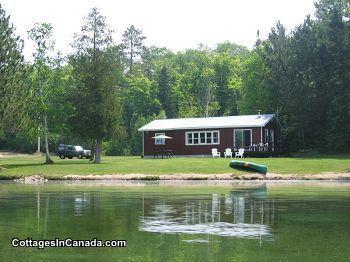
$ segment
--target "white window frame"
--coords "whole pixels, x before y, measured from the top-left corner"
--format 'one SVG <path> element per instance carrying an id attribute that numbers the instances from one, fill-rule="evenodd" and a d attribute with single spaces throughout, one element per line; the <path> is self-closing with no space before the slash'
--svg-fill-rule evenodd
<path id="1" fill-rule="evenodd" d="M 235 136 L 236 130 L 238 131 L 242 131 L 242 133 L 243 135 L 243 131 L 247 131 L 246 130 L 250 131 L 251 142 L 250 145 L 251 147 L 253 143 L 252 137 L 252 133 L 253 135 L 252 129 L 234 129 L 233 132 L 233 143 L 236 148 L 238 148 L 236 144 L 235 145 L 236 138 L 235 140 L 236 134 Z M 243 142 L 244 145 L 244 140 Z M 244 135 L 243 138 L 244 139 Z"/>
<path id="2" fill-rule="evenodd" d="M 214 130 L 206 131 L 208 130 L 204 130 L 202 131 L 189 131 L 185 132 L 185 145 L 188 146 L 208 145 L 219 145 L 220 143 L 220 131 L 218 130 Z M 195 144 L 193 143 L 194 139 L 194 133 L 197 133 L 198 135 L 198 144 Z M 201 133 L 205 133 L 205 143 L 201 143 L 200 134 Z M 213 141 L 214 135 L 212 134 L 216 133 L 218 134 L 217 139 L 218 137 L 218 142 L 214 143 Z M 207 134 L 210 133 L 211 133 L 211 143 L 207 143 Z M 189 143 L 188 140 L 188 134 L 192 134 L 192 143 Z"/>
<path id="3" fill-rule="evenodd" d="M 163 138 L 155 138 L 155 145 L 165 145 L 165 138 L 161 139 Z M 166 136 L 165 135 L 165 133 L 155 133 L 155 137 L 159 136 L 160 135 Z M 157 141 L 161 141 L 160 143 Z"/>

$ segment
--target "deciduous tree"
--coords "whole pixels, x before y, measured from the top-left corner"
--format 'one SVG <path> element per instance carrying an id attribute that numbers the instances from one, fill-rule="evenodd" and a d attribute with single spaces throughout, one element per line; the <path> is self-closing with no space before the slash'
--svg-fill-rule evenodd
<path id="1" fill-rule="evenodd" d="M 34 42 L 36 50 L 33 53 L 34 65 L 33 63 L 34 73 L 34 81 L 37 87 L 34 92 L 34 96 L 36 97 L 35 106 L 39 116 L 43 119 L 44 132 L 45 140 L 45 158 L 47 164 L 54 163 L 50 156 L 49 147 L 49 139 L 48 118 L 47 120 L 48 112 L 48 105 L 51 95 L 51 89 L 55 88 L 49 85 L 48 84 L 50 66 L 51 60 L 50 53 L 54 48 L 53 29 L 51 24 L 47 23 L 36 23 L 32 29 L 28 33 L 29 38 Z"/>

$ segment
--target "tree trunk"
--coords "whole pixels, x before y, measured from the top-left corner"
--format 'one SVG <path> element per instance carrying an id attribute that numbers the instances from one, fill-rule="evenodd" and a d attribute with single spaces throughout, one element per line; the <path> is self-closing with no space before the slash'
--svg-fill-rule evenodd
<path id="1" fill-rule="evenodd" d="M 94 163 L 97 164 L 101 163 L 101 145 L 102 141 L 101 140 L 97 140 L 96 142 L 95 155 L 95 159 Z"/>
<path id="2" fill-rule="evenodd" d="M 52 159 L 51 160 L 49 152 L 48 137 L 48 132 L 47 121 L 47 117 L 45 114 L 44 119 L 45 136 L 45 158 L 46 158 L 45 162 L 46 164 L 50 164 L 54 163 Z"/>
<path id="3" fill-rule="evenodd" d="M 204 109 L 205 117 L 208 117 L 209 115 L 209 108 L 211 101 L 212 91 L 210 86 L 207 87 L 209 88 L 207 88 L 205 93 L 203 97 L 204 99 Z"/>
<path id="4" fill-rule="evenodd" d="M 133 42 L 131 38 L 130 49 L 130 68 L 129 73 L 130 71 L 130 76 L 132 75 L 133 65 Z"/>
<path id="5" fill-rule="evenodd" d="M 96 143 L 94 139 L 92 141 L 91 149 L 91 153 L 89 161 L 93 161 L 94 160 L 95 152 L 95 145 Z"/>
<path id="6" fill-rule="evenodd" d="M 305 144 L 304 129 L 302 125 L 301 129 L 302 143 L 303 150 L 305 150 Z"/>
<path id="7" fill-rule="evenodd" d="M 40 154 L 40 142 L 41 144 L 40 139 L 40 135 L 38 135 L 37 142 L 37 154 Z M 39 129 L 39 134 L 40 132 L 40 127 Z"/>

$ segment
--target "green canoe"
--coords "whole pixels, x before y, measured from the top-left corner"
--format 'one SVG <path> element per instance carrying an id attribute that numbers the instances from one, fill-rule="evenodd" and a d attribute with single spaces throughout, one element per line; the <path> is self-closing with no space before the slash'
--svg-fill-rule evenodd
<path id="1" fill-rule="evenodd" d="M 229 163 L 229 167 L 241 170 L 253 171 L 261 173 L 266 174 L 268 169 L 267 166 L 254 163 L 250 162 L 233 160 Z"/>

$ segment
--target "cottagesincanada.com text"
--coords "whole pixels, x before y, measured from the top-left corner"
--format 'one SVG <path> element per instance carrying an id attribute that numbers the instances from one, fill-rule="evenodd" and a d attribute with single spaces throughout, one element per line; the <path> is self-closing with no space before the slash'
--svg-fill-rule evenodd
<path id="1" fill-rule="evenodd" d="M 14 247 L 21 247 L 19 248 L 27 247 L 31 248 L 32 247 L 40 249 L 49 248 L 63 248 L 67 247 L 80 248 L 111 247 L 126 247 L 127 243 L 126 240 L 100 240 L 96 238 L 82 240 L 72 239 L 71 238 L 61 239 L 57 238 L 49 240 L 47 239 L 36 240 L 29 237 L 25 239 L 13 238 L 11 241 L 11 245 Z"/>

